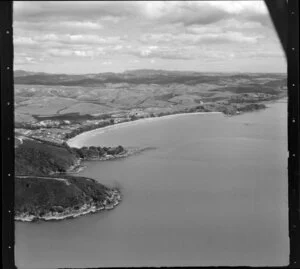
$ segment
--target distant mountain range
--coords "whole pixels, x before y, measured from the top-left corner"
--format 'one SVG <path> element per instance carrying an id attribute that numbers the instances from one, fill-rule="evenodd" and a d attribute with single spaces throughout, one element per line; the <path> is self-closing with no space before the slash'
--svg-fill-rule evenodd
<path id="1" fill-rule="evenodd" d="M 285 78 L 286 74 L 275 74 L 270 73 L 266 74 L 259 73 L 255 74 L 241 73 L 204 73 L 189 71 L 173 71 L 161 70 L 142 69 L 138 70 L 132 70 L 121 73 L 114 73 L 110 72 L 94 74 L 70 75 L 72 74 L 52 74 L 40 72 L 31 72 L 20 70 L 16 70 L 14 73 L 14 84 L 37 85 L 50 85 L 73 86 L 98 86 L 103 84 L 112 83 L 144 84 L 158 84 L 163 85 L 173 83 L 192 85 L 203 83 L 211 83 L 212 81 L 215 83 L 219 80 L 223 80 L 224 78 L 247 79 L 262 77 L 276 78 L 280 77 Z"/>

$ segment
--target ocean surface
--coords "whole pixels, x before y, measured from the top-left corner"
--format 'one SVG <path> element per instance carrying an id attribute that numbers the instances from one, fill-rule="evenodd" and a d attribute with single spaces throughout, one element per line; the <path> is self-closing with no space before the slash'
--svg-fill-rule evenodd
<path id="1" fill-rule="evenodd" d="M 154 149 L 127 158 L 110 161 L 86 163 L 87 167 L 80 175 L 94 178 L 105 184 L 121 186 L 124 197 L 120 205 L 111 211 L 83 216 L 75 219 L 52 222 L 24 223 L 16 222 L 16 242 L 15 246 L 16 264 L 18 268 L 96 267 L 135 266 L 186 266 L 229 265 L 274 266 L 287 265 L 289 253 L 288 219 L 287 138 L 287 104 L 285 99 L 269 105 L 268 109 L 232 117 L 227 117 L 222 114 L 201 114 L 178 116 L 135 122 L 114 128 L 94 131 L 92 135 L 82 136 L 77 142 L 81 145 L 154 147 Z"/>

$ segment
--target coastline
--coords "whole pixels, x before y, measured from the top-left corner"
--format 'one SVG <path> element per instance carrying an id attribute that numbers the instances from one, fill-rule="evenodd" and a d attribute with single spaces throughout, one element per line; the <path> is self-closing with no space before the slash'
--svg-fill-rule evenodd
<path id="1" fill-rule="evenodd" d="M 79 158 L 74 165 L 70 166 L 68 170 L 66 172 L 62 172 L 52 173 L 52 175 L 61 174 L 77 174 L 85 169 L 88 166 L 86 166 L 82 164 L 83 162 L 98 161 L 107 161 L 125 158 L 133 155 L 138 154 L 144 151 L 151 150 L 155 149 L 155 147 L 148 147 L 142 148 L 130 147 L 125 150 L 125 151 L 115 155 L 110 155 L 108 154 L 102 157 L 96 158 L 88 158 L 90 159 Z"/>
<path id="2" fill-rule="evenodd" d="M 166 119 L 173 118 L 181 116 L 194 115 L 202 115 L 219 114 L 223 114 L 222 112 L 214 111 L 210 112 L 196 112 L 178 113 L 160 116 L 155 117 L 141 118 L 136 120 L 123 122 L 103 127 L 98 128 L 84 132 L 81 133 L 65 141 L 71 147 L 79 148 L 82 147 L 81 142 L 85 140 L 90 137 L 103 133 L 110 130 L 133 125 L 147 122 L 160 119 Z"/>
<path id="3" fill-rule="evenodd" d="M 79 207 L 75 207 L 70 206 L 60 210 L 59 212 L 55 211 L 49 211 L 43 214 L 42 216 L 38 214 L 34 215 L 35 214 L 29 212 L 25 212 L 19 213 L 15 215 L 15 220 L 23 222 L 30 222 L 42 220 L 45 221 L 53 221 L 74 218 L 92 213 L 94 213 L 105 210 L 110 210 L 116 207 L 120 203 L 121 199 L 121 194 L 119 190 L 114 189 L 110 191 L 110 195 L 106 196 L 103 201 L 94 202 L 90 201 L 84 203 Z M 135 124 L 139 124 L 143 122 L 147 122 L 152 121 L 156 119 L 166 119 L 189 115 L 193 115 L 224 114 L 221 112 L 194 112 L 192 113 L 180 113 L 155 117 L 143 118 L 132 121 L 125 122 L 112 125 L 100 128 L 95 129 L 90 131 L 84 132 L 70 139 L 75 141 L 76 144 L 78 137 L 81 144 L 82 140 L 82 136 L 84 140 L 89 137 L 93 133 L 99 134 L 100 129 L 103 133 L 107 130 L 120 128 L 122 126 L 130 126 Z M 91 159 L 87 160 L 79 158 L 67 171 L 61 174 L 66 174 L 77 173 L 81 170 L 85 168 L 82 164 L 81 166 L 82 161 L 103 161 L 120 158 L 123 158 L 148 149 L 153 149 L 151 148 L 145 148 L 141 149 L 135 148 L 130 148 L 120 154 L 116 155 L 111 155 L 109 154 L 100 158 Z M 278 100 L 269 102 L 266 104 L 271 104 L 279 102 L 287 103 L 287 98 L 283 98 Z M 65 184 L 69 185 L 67 180 Z M 69 141 L 67 141 L 67 142 L 70 147 Z"/>
<path id="4" fill-rule="evenodd" d="M 116 190 L 113 190 L 111 196 L 107 198 L 101 203 L 97 203 L 93 202 L 84 204 L 78 209 L 71 208 L 67 208 L 62 212 L 49 212 L 42 216 L 31 215 L 26 213 L 22 213 L 18 215 L 15 215 L 14 220 L 23 222 L 46 221 L 55 221 L 73 218 L 101 211 L 105 211 L 113 209 L 120 203 L 122 199 L 120 191 Z"/>
<path id="5" fill-rule="evenodd" d="M 206 112 L 189 112 L 177 113 L 159 116 L 149 117 L 145 118 L 141 118 L 134 120 L 113 124 L 103 127 L 101 127 L 87 131 L 82 132 L 75 136 L 66 140 L 66 143 L 71 147 L 79 148 L 83 146 L 82 142 L 89 138 L 113 129 L 117 129 L 122 127 L 131 126 L 137 124 L 144 123 L 150 121 L 161 119 L 166 119 L 183 116 L 202 115 L 221 114 L 225 116 L 225 117 L 236 116 L 236 115 L 227 115 L 220 111 L 208 111 Z M 287 103 L 287 97 L 283 97 L 283 98 L 266 101 L 262 102 L 262 103 L 266 105 L 265 109 L 269 107 L 267 105 L 282 101 Z M 239 115 L 244 113 L 245 112 L 241 113 L 236 114 Z M 254 111 L 250 111 L 248 112 L 252 112 Z"/>

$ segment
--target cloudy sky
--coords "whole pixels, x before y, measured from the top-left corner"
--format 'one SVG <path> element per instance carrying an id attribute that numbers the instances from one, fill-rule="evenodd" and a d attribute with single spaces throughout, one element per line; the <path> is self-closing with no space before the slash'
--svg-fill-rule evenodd
<path id="1" fill-rule="evenodd" d="M 14 31 L 15 69 L 54 73 L 83 73 L 120 72 L 131 69 L 150 69 L 189 70 L 205 72 L 286 72 L 286 61 L 266 7 L 263 1 L 165 1 L 95 2 L 33 2 L 14 2 Z"/>

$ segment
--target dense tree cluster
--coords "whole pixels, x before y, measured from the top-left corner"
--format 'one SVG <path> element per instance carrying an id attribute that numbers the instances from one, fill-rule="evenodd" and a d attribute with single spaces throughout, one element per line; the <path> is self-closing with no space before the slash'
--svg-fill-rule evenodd
<path id="1" fill-rule="evenodd" d="M 96 159 L 106 156 L 104 155 L 116 155 L 124 152 L 126 150 L 121 146 L 120 145 L 116 147 L 94 147 L 96 146 L 77 148 L 71 148 L 76 155 L 80 158 L 85 159 L 83 160 Z"/>
<path id="2" fill-rule="evenodd" d="M 122 146 L 112 147 L 94 147 L 72 148 L 66 143 L 59 145 L 35 139 L 23 139 L 23 143 L 18 145 L 15 151 L 15 216 L 22 219 L 22 216 L 34 216 L 36 220 L 49 214 L 70 213 L 78 211 L 83 206 L 91 206 L 102 207 L 105 200 L 107 204 L 114 202 L 111 197 L 113 191 L 117 189 L 110 189 L 92 179 L 72 176 L 65 174 L 74 164 L 77 165 L 80 157 L 85 160 L 99 158 L 106 155 L 115 155 L 126 151 Z M 56 173 L 64 173 L 59 175 Z"/>

